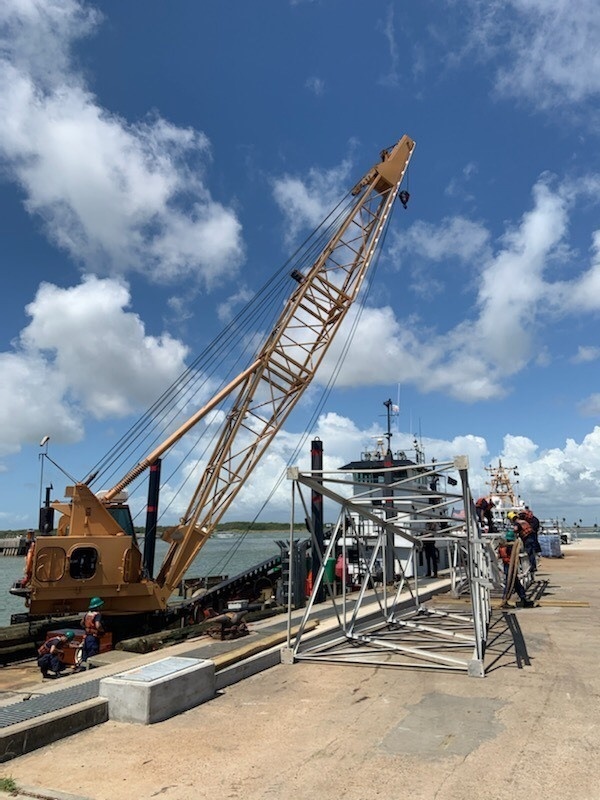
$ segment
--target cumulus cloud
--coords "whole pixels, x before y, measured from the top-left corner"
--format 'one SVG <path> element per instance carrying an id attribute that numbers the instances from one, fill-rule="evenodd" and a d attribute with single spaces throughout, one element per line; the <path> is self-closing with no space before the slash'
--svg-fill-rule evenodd
<path id="1" fill-rule="evenodd" d="M 550 109 L 561 103 L 574 104 L 596 97 L 600 91 L 600 52 L 597 45 L 600 38 L 600 17 L 596 0 L 579 0 L 575 5 L 561 0 L 468 0 L 472 13 L 471 40 L 483 59 L 496 61 L 496 88 L 503 96 L 518 97 L 545 109 Z"/>
<path id="2" fill-rule="evenodd" d="M 538 446 L 528 438 L 507 435 L 504 439 L 503 461 L 517 464 L 519 468 L 521 494 L 532 506 L 539 516 L 562 516 L 574 508 L 595 509 L 600 502 L 600 427 L 596 427 L 579 442 L 569 438 L 563 447 L 539 451 Z"/>
<path id="3" fill-rule="evenodd" d="M 462 434 L 447 440 L 424 436 L 420 443 L 428 463 L 433 457 L 439 462 L 451 462 L 458 455 L 467 455 L 469 463 L 469 483 L 474 494 L 485 493 L 489 476 L 485 468 L 501 459 L 504 464 L 517 466 L 519 473 L 517 491 L 542 519 L 576 513 L 578 517 L 589 510 L 588 517 L 600 501 L 600 427 L 595 427 L 580 443 L 568 438 L 562 447 L 543 449 L 528 437 L 506 434 L 501 453 L 491 453 L 486 438 L 470 434 Z M 293 463 L 306 472 L 310 469 L 309 440 L 302 441 L 302 435 L 289 429 L 280 432 L 265 457 L 244 486 L 237 498 L 232 518 L 252 519 L 268 497 L 268 513 L 262 512 L 262 519 L 289 520 L 291 483 L 285 478 L 285 468 L 294 452 L 298 451 Z M 338 470 L 344 465 L 359 458 L 363 452 L 374 449 L 377 439 L 383 433 L 380 420 L 360 426 L 351 417 L 335 412 L 326 412 L 319 417 L 310 438 L 318 437 L 323 442 L 325 470 Z M 414 436 L 411 432 L 397 431 L 393 433 L 392 446 L 394 452 L 403 451 L 409 458 L 414 457 Z M 325 500 L 325 515 L 328 520 L 332 519 L 337 509 Z M 344 490 L 337 486 L 336 490 L 343 494 Z"/>
<path id="4" fill-rule="evenodd" d="M 211 285 L 235 272 L 243 257 L 241 226 L 234 212 L 212 198 L 202 177 L 211 156 L 207 136 L 190 128 L 180 128 L 157 116 L 133 124 L 101 107 L 74 63 L 72 47 L 81 37 L 92 34 L 100 22 L 100 15 L 75 0 L 5 0 L 0 13 L 0 159 L 7 174 L 20 186 L 27 210 L 43 220 L 49 237 L 87 269 L 121 272 L 138 269 L 158 281 L 171 281 L 185 276 Z"/>
<path id="5" fill-rule="evenodd" d="M 566 184 L 558 191 L 552 177 L 543 175 L 532 189 L 532 206 L 494 242 L 483 224 L 462 217 L 446 218 L 438 226 L 418 222 L 393 240 L 389 260 L 396 263 L 415 253 L 430 269 L 450 257 L 472 267 L 473 312 L 454 325 L 443 330 L 422 322 L 416 315 L 402 321 L 391 307 L 352 309 L 345 323 L 346 336 L 355 329 L 350 358 L 341 368 L 337 383 L 346 386 L 374 385 L 386 382 L 414 383 L 422 392 L 439 391 L 466 402 L 502 397 L 507 391 L 507 381 L 534 360 L 539 366 L 551 362 L 551 352 L 540 342 L 543 328 L 550 318 L 600 309 L 600 260 L 598 256 L 599 233 L 594 234 L 590 267 L 568 248 L 569 219 L 584 185 Z M 341 356 L 343 333 L 330 349 L 318 378 L 328 380 Z M 456 278 L 454 271 L 433 275 L 440 281 Z M 582 348 L 579 358 L 590 358 L 596 351 Z M 569 278 L 551 280 L 555 274 Z"/>
<path id="6" fill-rule="evenodd" d="M 571 359 L 573 363 L 586 363 L 594 361 L 600 358 L 600 347 L 592 346 L 584 346 L 580 345 L 575 356 Z"/>
<path id="7" fill-rule="evenodd" d="M 235 309 L 248 303 L 254 295 L 253 291 L 245 287 L 241 287 L 240 289 L 230 296 L 218 306 L 217 311 L 219 320 L 224 323 L 228 323 L 234 316 Z"/>
<path id="8" fill-rule="evenodd" d="M 600 393 L 596 393 L 591 395 L 579 403 L 578 408 L 581 415 L 587 417 L 600 416 Z"/>
<path id="9" fill-rule="evenodd" d="M 85 418 L 90 416 L 96 419 L 118 418 L 147 407 L 182 371 L 187 353 L 185 346 L 167 334 L 157 337 L 148 335 L 140 318 L 129 310 L 130 298 L 127 286 L 120 281 L 89 276 L 78 286 L 65 289 L 45 282 L 25 310 L 31 319 L 10 351 L 0 355 L 0 410 L 0 454 L 16 453 L 23 443 L 39 440 L 43 434 L 51 433 L 53 441 L 72 442 L 82 439 Z"/>
<path id="10" fill-rule="evenodd" d="M 285 219 L 286 225 L 286 242 L 291 246 L 302 229 L 317 227 L 336 205 L 347 189 L 352 163 L 345 159 L 340 165 L 329 170 L 320 170 L 312 167 L 305 178 L 287 175 L 273 179 L 272 184 L 274 198 Z"/>
<path id="11" fill-rule="evenodd" d="M 399 267 L 407 260 L 413 261 L 423 259 L 438 263 L 457 258 L 460 262 L 470 264 L 475 258 L 480 258 L 487 253 L 490 234 L 482 223 L 472 221 L 462 216 L 445 217 L 438 225 L 421 221 L 413 224 L 400 234 L 394 233 L 389 251 L 390 257 Z"/>
<path id="12" fill-rule="evenodd" d="M 593 235 L 591 266 L 574 280 L 558 284 L 555 288 L 560 302 L 564 309 L 575 313 L 579 311 L 596 311 L 600 309 L 600 231 L 595 231 Z"/>

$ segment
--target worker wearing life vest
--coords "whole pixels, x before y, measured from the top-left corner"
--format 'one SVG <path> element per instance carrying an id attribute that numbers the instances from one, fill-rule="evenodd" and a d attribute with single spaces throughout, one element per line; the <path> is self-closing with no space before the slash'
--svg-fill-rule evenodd
<path id="1" fill-rule="evenodd" d="M 82 652 L 81 663 L 76 667 L 75 671 L 81 671 L 87 669 L 87 662 L 90 657 L 98 654 L 100 650 L 100 639 L 104 631 L 100 609 L 104 606 L 104 601 L 99 597 L 93 597 L 90 601 L 89 608 L 82 620 L 82 626 L 85 631 L 85 636 L 82 647 Z"/>
<path id="2" fill-rule="evenodd" d="M 501 608 L 507 608 L 511 607 L 509 603 L 509 588 L 507 585 L 507 580 L 513 547 L 517 535 L 512 531 L 508 531 L 498 547 L 498 555 L 502 562 L 505 579 Z M 515 577 L 514 584 L 510 592 L 515 591 L 519 597 L 523 607 L 533 607 L 534 603 L 526 599 L 526 592 L 518 577 Z"/>
<path id="3" fill-rule="evenodd" d="M 535 549 L 536 553 L 541 553 L 541 545 L 539 544 L 538 535 L 541 523 L 539 519 L 533 513 L 530 508 L 526 506 L 524 510 L 524 519 L 528 522 L 532 529 L 533 534 L 535 541 Z"/>
<path id="4" fill-rule="evenodd" d="M 63 634 L 59 634 L 45 641 L 38 649 L 38 665 L 44 678 L 54 677 L 58 677 L 65 666 L 63 662 L 63 647 L 71 641 L 74 637 L 74 632 L 69 630 Z M 50 677 L 49 671 L 55 673 Z"/>
<path id="5" fill-rule="evenodd" d="M 35 551 L 35 538 L 29 542 L 26 556 L 24 573 L 24 577 L 21 585 L 26 586 L 31 582 L 32 575 L 33 571 L 33 567 Z"/>
<path id="6" fill-rule="evenodd" d="M 495 527 L 493 519 L 492 509 L 495 507 L 495 503 L 489 497 L 481 497 L 476 500 L 475 507 L 479 521 L 482 526 L 487 524 L 489 533 L 495 532 Z"/>
<path id="7" fill-rule="evenodd" d="M 513 519 L 513 531 L 520 536 L 528 556 L 530 567 L 530 572 L 534 574 L 537 570 L 537 558 L 536 547 L 537 537 L 534 535 L 532 527 L 525 517 L 526 512 L 522 511 L 517 514 L 516 519 Z"/>

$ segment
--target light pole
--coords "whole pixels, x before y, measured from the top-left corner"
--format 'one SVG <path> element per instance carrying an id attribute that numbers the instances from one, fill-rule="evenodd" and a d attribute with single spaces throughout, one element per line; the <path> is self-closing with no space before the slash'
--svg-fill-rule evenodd
<path id="1" fill-rule="evenodd" d="M 42 439 L 39 446 L 45 448 L 39 455 L 40 460 L 41 464 L 40 473 L 40 478 L 39 499 L 38 508 L 42 507 L 43 480 L 44 464 L 44 459 L 48 452 L 48 443 L 50 439 L 50 435 L 45 435 Z"/>

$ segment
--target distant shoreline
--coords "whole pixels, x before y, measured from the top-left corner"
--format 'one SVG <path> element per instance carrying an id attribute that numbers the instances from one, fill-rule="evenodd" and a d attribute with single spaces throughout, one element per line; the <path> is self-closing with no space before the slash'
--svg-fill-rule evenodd
<path id="1" fill-rule="evenodd" d="M 289 522 L 261 522 L 233 521 L 218 524 L 215 530 L 216 533 L 228 532 L 247 533 L 245 532 L 262 533 L 289 531 Z M 21 529 L 17 530 L 8 530 L 0 531 L 0 539 L 26 536 L 30 529 Z M 293 526 L 295 531 L 307 530 L 304 524 L 297 523 Z M 144 528 L 136 528 L 136 533 L 138 537 L 143 538 L 144 534 Z M 158 526 L 157 531 L 159 534 L 169 529 L 170 526 Z M 33 531 L 37 535 L 39 531 Z"/>

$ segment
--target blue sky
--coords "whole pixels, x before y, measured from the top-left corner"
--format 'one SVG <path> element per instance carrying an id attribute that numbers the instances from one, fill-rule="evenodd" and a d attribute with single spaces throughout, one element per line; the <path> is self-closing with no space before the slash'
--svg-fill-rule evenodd
<path id="1" fill-rule="evenodd" d="M 392 447 L 408 450 L 417 433 L 429 458 L 468 454 L 474 491 L 485 491 L 485 466 L 498 460 L 519 466 L 521 494 L 539 514 L 595 523 L 600 503 L 600 389 L 598 385 L 600 286 L 599 164 L 600 11 L 595 0 L 427 1 L 412 4 L 379 0 L 263 0 L 259 2 L 77 2 L 73 0 L 5 0 L 0 9 L 0 226 L 4 285 L 0 331 L 0 528 L 36 526 L 42 437 L 49 434 L 48 455 L 79 479 L 258 289 L 386 148 L 406 133 L 418 142 L 410 168 L 409 210 L 397 207 L 347 361 L 312 434 L 323 439 L 327 465 L 337 468 L 367 448 L 384 427 L 384 400 L 400 398 Z M 326 368 L 239 497 L 229 518 L 252 518 L 298 443 Z M 290 488 L 283 482 L 263 517 L 286 519 Z M 46 476 L 60 497 L 65 481 L 48 462 Z"/>

